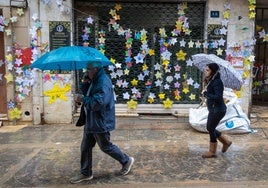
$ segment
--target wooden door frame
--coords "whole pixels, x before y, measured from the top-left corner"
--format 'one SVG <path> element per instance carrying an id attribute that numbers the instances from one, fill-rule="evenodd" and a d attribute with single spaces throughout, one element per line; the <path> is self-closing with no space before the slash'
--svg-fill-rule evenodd
<path id="1" fill-rule="evenodd" d="M 5 64 L 1 65 L 3 66 L 0 66 L 0 73 L 2 77 L 1 76 L 0 83 L 0 114 L 2 117 L 2 114 L 7 114 L 7 94 L 6 81 L 5 77 L 4 77 L 6 73 Z M 0 32 L 0 60 L 4 63 L 5 61 L 5 50 L 4 36 L 4 32 Z M 0 9 L 0 15 L 2 15 L 2 9 Z"/>

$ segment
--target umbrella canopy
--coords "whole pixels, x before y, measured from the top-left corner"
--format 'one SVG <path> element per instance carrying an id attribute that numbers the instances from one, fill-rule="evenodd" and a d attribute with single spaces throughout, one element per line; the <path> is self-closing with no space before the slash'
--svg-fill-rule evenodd
<path id="1" fill-rule="evenodd" d="M 37 68 L 43 70 L 77 70 L 81 69 L 86 68 L 86 65 L 91 62 L 99 62 L 104 66 L 111 64 L 111 63 L 108 58 L 95 48 L 80 46 L 70 46 L 66 47 L 61 47 L 51 51 L 43 55 L 30 65 L 30 68 Z"/>
<path id="2" fill-rule="evenodd" d="M 212 63 L 216 63 L 218 64 L 220 68 L 220 72 L 221 78 L 225 87 L 232 88 L 230 89 L 240 90 L 243 82 L 241 74 L 238 73 L 231 64 L 230 62 L 223 59 L 213 54 L 206 54 L 200 53 L 202 54 L 197 54 L 192 56 L 194 66 L 195 66 L 200 70 L 203 72 L 204 72 L 207 64 Z"/>

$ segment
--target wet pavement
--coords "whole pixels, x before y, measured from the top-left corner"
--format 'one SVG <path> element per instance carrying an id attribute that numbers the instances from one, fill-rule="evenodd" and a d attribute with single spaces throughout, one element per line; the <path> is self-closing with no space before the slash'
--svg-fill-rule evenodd
<path id="1" fill-rule="evenodd" d="M 83 182 L 74 185 L 69 183 L 70 178 L 79 173 L 80 161 L 80 143 L 83 129 L 76 127 L 72 124 L 64 125 L 21 125 L 0 127 L 0 187 L 110 187 L 122 188 L 147 187 L 165 187 L 169 188 L 184 187 L 268 187 L 268 107 L 262 106 L 252 106 L 251 127 L 258 132 L 247 134 L 235 134 L 229 135 L 234 143 L 226 153 L 222 154 L 218 148 L 218 158 L 204 159 L 200 156 L 208 149 L 208 134 L 195 131 L 189 124 L 180 122 L 174 117 L 143 118 L 135 117 L 117 117 L 117 129 L 111 133 L 113 143 L 117 145 L 125 152 L 135 158 L 133 168 L 129 175 L 123 177 L 118 175 L 121 165 L 116 161 L 102 152 L 97 145 L 94 149 L 93 158 L 93 171 L 94 179 L 87 182 Z"/>

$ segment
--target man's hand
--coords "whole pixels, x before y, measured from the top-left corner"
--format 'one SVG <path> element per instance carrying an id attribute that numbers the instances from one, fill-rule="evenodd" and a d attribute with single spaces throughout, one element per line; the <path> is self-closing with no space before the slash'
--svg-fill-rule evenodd
<path id="1" fill-rule="evenodd" d="M 74 100 L 79 103 L 81 103 L 83 100 L 84 96 L 81 94 L 75 94 L 74 96 Z"/>

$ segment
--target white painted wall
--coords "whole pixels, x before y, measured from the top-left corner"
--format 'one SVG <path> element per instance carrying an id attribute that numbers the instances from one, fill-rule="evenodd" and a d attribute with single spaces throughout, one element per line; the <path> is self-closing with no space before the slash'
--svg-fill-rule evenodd
<path id="1" fill-rule="evenodd" d="M 227 44 L 229 44 L 233 42 L 236 42 L 242 46 L 244 41 L 247 40 L 253 41 L 254 37 L 254 29 L 255 25 L 253 20 L 250 20 L 248 16 L 249 12 L 248 7 L 248 0 L 238 0 L 220 1 L 208 0 L 208 11 L 207 9 L 208 17 L 208 24 L 221 24 L 222 17 L 224 9 L 224 5 L 227 1 L 231 4 L 230 15 L 228 26 L 227 39 Z M 243 89 L 242 96 L 239 100 L 243 110 L 246 114 L 249 114 L 251 104 L 252 86 L 252 78 L 248 77 L 245 81 L 243 85 Z M 210 18 L 210 11 L 212 10 L 216 10 L 220 11 L 220 18 Z M 249 70 L 251 70 L 251 67 L 244 67 L 244 69 Z M 242 29 L 245 28 L 249 28 L 245 30 Z M 241 17 L 241 19 L 238 18 Z M 254 46 L 251 47 L 254 48 Z"/>

